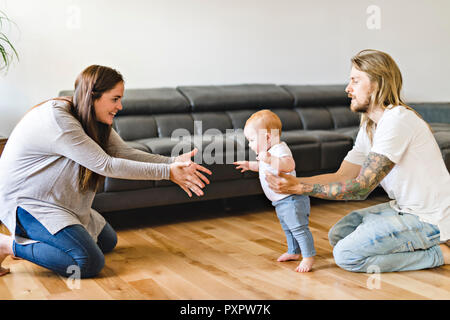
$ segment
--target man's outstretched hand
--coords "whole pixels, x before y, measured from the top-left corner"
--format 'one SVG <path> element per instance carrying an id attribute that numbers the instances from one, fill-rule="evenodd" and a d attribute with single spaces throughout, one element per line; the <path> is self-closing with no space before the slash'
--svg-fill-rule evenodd
<path id="1" fill-rule="evenodd" d="M 269 186 L 274 192 L 282 194 L 302 194 L 302 183 L 300 183 L 296 177 L 291 175 L 280 172 L 278 176 L 273 174 L 266 170 L 266 180 Z"/>

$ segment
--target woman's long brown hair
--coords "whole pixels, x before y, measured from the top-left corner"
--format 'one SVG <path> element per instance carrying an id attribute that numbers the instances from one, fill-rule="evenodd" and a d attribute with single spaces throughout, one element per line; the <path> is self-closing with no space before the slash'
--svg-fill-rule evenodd
<path id="1" fill-rule="evenodd" d="M 75 82 L 75 89 L 73 97 L 60 97 L 47 100 L 33 107 L 32 109 L 37 107 L 48 101 L 53 100 L 65 101 L 70 105 L 70 109 L 72 114 L 81 124 L 87 135 L 91 138 L 106 152 L 107 143 L 111 132 L 111 126 L 97 121 L 95 114 L 94 101 L 98 99 L 107 91 L 111 90 L 119 83 L 124 81 L 122 75 L 117 71 L 108 67 L 97 65 L 91 65 L 81 72 Z M 80 165 L 78 177 L 78 185 L 81 192 L 85 192 L 89 190 L 96 191 L 104 181 L 104 177 Z"/>

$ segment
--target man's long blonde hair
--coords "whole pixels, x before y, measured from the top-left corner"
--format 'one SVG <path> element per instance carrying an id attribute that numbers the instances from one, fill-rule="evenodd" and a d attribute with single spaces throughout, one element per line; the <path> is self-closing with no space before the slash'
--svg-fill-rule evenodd
<path id="1" fill-rule="evenodd" d="M 368 76 L 372 84 L 374 84 L 375 88 L 370 97 L 370 106 L 378 105 L 384 109 L 393 107 L 402 106 L 412 111 L 418 116 L 423 119 L 415 110 L 404 103 L 401 98 L 402 80 L 402 76 L 399 68 L 390 55 L 381 51 L 371 49 L 367 49 L 361 51 L 352 58 L 351 62 L 353 66 L 360 71 L 365 72 Z M 368 116 L 365 112 L 361 117 L 361 126 L 366 125 L 366 131 L 371 142 L 373 138 L 373 129 L 376 125 Z"/>

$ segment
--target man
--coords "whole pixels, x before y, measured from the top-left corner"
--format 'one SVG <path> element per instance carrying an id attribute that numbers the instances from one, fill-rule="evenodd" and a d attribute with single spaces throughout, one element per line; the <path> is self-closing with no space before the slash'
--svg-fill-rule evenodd
<path id="1" fill-rule="evenodd" d="M 336 263 L 346 270 L 357 272 L 366 272 L 373 269 L 382 272 L 413 270 L 435 267 L 450 263 L 450 249 L 445 243 L 450 237 L 450 176 L 443 161 L 440 151 L 429 126 L 415 111 L 402 102 L 400 96 L 402 77 L 400 71 L 394 60 L 386 53 L 375 50 L 363 50 L 352 58 L 352 66 L 349 83 L 345 90 L 352 99 L 350 107 L 352 111 L 361 113 L 361 125 L 353 148 L 347 155 L 336 173 L 326 174 L 305 178 L 298 178 L 282 174 L 276 176 L 268 173 L 266 178 L 270 186 L 275 192 L 303 194 L 325 199 L 342 200 L 364 200 L 380 183 L 392 201 L 387 203 L 352 212 L 336 223 L 329 232 L 329 238 Z"/>

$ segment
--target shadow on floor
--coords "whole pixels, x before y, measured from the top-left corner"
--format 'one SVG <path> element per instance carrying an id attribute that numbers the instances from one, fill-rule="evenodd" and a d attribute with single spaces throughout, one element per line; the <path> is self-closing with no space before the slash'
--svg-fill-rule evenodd
<path id="1" fill-rule="evenodd" d="M 103 215 L 115 230 L 123 230 L 131 228 L 158 226 L 167 224 L 217 218 L 231 216 L 238 216 L 258 212 L 265 210 L 274 210 L 269 200 L 263 194 L 259 195 L 248 196 L 225 199 L 211 200 L 180 204 L 119 211 L 103 213 Z M 311 197 L 311 206 L 319 205 L 322 203 L 331 201 Z M 376 188 L 369 197 L 374 197 L 387 194 L 380 188 Z"/>
<path id="2" fill-rule="evenodd" d="M 258 195 L 254 196 L 250 196 L 225 199 L 211 200 L 189 203 L 153 207 L 113 212 L 101 213 L 115 230 L 122 230 L 130 228 L 156 226 L 167 224 L 215 218 L 248 214 L 264 210 L 272 210 L 273 208 L 270 201 L 263 195 Z"/>

